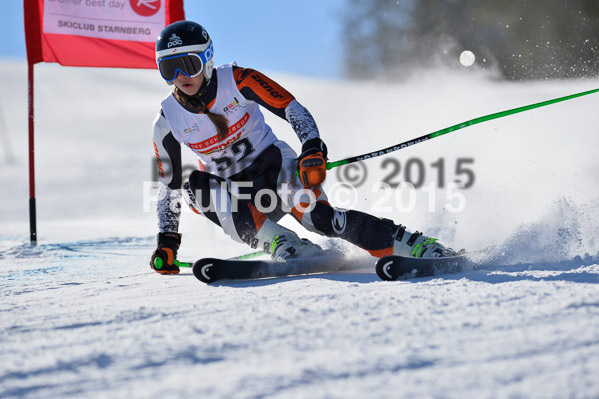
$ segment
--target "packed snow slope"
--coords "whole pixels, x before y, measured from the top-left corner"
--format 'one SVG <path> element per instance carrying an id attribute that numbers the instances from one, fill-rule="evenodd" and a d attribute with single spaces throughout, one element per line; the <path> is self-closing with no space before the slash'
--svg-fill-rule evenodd
<path id="1" fill-rule="evenodd" d="M 40 65 L 35 66 L 36 178 L 39 246 L 28 246 L 27 83 L 24 63 L 0 62 L 2 78 L 0 97 L 0 188 L 0 397 L 5 398 L 291 398 L 440 398 L 599 398 L 599 135 L 599 93 L 476 125 L 353 167 L 331 169 L 325 187 L 333 205 L 367 211 L 434 236 L 453 248 L 479 249 L 493 246 L 498 258 L 493 266 L 458 274 L 401 282 L 380 282 L 373 272 L 374 259 L 354 248 L 310 234 L 287 217 L 282 222 L 325 246 L 341 246 L 360 268 L 352 272 L 204 285 L 186 269 L 179 276 L 159 276 L 147 264 L 155 245 L 156 224 L 152 182 L 153 152 L 150 125 L 168 88 L 154 71 L 93 69 Z M 376 150 L 480 116 L 599 87 L 599 80 L 520 83 L 497 82 L 474 70 L 428 72 L 402 83 L 323 81 L 266 72 L 290 90 L 314 115 L 333 161 Z M 208 256 L 229 257 L 249 251 L 185 208 L 182 217 L 182 261 Z M 299 142 L 285 121 L 266 115 L 276 134 L 299 150 Z M 185 155 L 188 171 L 197 164 L 190 153 Z M 350 180 L 358 187 L 351 190 L 341 184 Z M 407 180 L 419 187 L 396 186 Z M 393 186 L 390 190 L 379 187 L 384 180 Z M 469 186 L 455 189 L 456 180 Z"/>

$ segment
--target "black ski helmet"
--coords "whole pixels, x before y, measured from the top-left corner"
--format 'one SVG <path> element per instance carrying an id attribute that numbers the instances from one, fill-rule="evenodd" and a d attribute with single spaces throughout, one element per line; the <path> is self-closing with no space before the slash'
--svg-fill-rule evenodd
<path id="1" fill-rule="evenodd" d="M 203 61 L 203 73 L 206 80 L 211 80 L 214 62 L 213 57 L 213 47 L 211 38 L 205 29 L 198 23 L 191 21 L 177 21 L 164 28 L 157 39 L 155 50 L 157 65 L 162 58 L 177 55 L 175 54 L 194 53 L 199 54 Z"/>

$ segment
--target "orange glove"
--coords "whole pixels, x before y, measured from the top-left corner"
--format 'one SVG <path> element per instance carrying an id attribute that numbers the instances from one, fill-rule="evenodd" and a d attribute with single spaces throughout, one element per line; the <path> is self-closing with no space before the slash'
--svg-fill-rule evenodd
<path id="1" fill-rule="evenodd" d="M 315 138 L 309 140 L 302 145 L 302 153 L 298 158 L 298 162 L 297 166 L 299 178 L 303 185 L 307 188 L 320 185 L 326 179 L 326 170 L 327 148 L 323 141 L 319 138 Z"/>
<path id="2" fill-rule="evenodd" d="M 152 269 L 161 274 L 178 274 L 180 269 L 179 268 L 176 261 L 177 253 L 181 240 L 181 234 L 170 232 L 158 233 L 158 247 L 153 254 L 150 261 L 150 265 Z"/>

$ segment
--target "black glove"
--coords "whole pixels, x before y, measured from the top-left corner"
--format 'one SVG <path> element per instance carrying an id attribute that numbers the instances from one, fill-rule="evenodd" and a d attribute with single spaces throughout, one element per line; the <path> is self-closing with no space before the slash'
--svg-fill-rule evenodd
<path id="1" fill-rule="evenodd" d="M 326 172 L 327 148 L 323 141 L 319 138 L 314 138 L 305 142 L 302 147 L 302 152 L 298 159 L 297 167 L 299 179 L 306 188 L 320 185 L 326 179 Z"/>
<path id="2" fill-rule="evenodd" d="M 166 232 L 164 233 L 159 233 L 157 237 L 158 247 L 154 252 L 151 258 L 150 265 L 152 269 L 161 274 L 179 274 L 179 268 L 175 263 L 177 253 L 181 240 L 181 234 L 172 232 Z"/>

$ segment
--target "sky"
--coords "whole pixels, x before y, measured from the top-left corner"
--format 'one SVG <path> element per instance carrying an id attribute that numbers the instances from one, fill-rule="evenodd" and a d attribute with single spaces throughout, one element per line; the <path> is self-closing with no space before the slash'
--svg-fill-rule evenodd
<path id="1" fill-rule="evenodd" d="M 338 78 L 342 76 L 340 43 L 341 13 L 345 0 L 287 0 L 283 1 L 269 0 L 257 0 L 251 1 L 237 0 L 227 1 L 185 0 L 184 5 L 187 19 L 196 21 L 207 29 L 213 40 L 215 48 L 215 64 L 221 64 L 235 61 L 241 66 L 250 67 L 264 71 L 270 71 L 315 77 Z M 9 58 L 26 59 L 26 52 L 23 25 L 23 2 L 19 0 L 3 1 L 3 11 L 0 15 L 0 37 L 7 39 L 0 48 L 0 58 Z"/>

